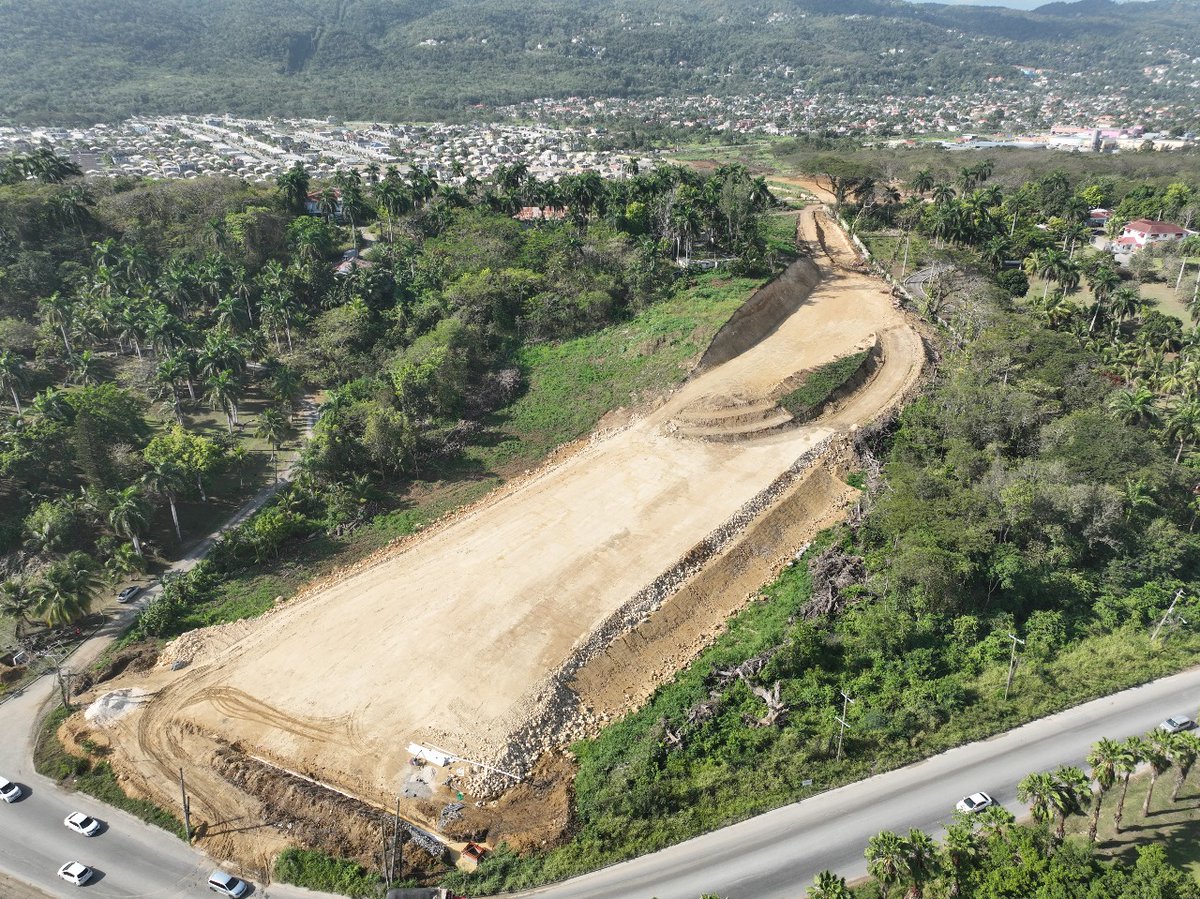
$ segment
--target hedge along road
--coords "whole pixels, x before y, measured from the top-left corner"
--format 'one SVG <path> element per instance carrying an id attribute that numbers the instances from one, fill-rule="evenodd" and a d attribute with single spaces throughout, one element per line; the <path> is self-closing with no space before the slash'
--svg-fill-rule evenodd
<path id="1" fill-rule="evenodd" d="M 864 852 L 868 839 L 885 829 L 901 833 L 916 827 L 940 838 L 959 798 L 982 789 L 1020 817 L 1027 809 L 1016 800 L 1016 783 L 1028 773 L 1053 769 L 1060 765 L 1082 765 L 1091 746 L 1102 737 L 1119 739 L 1151 730 L 1172 713 L 1195 715 L 1200 701 L 1200 667 L 1064 711 L 984 741 L 953 749 L 928 760 L 819 795 L 657 852 L 552 886 L 520 894 L 541 899 L 694 899 L 708 892 L 729 899 L 800 899 L 819 871 L 829 869 L 849 879 L 866 875 Z"/>
<path id="2" fill-rule="evenodd" d="M 74 860 L 93 866 L 101 876 L 84 888 L 96 897 L 140 897 L 168 899 L 203 894 L 207 876 L 216 863 L 167 833 L 81 793 L 72 792 L 35 773 L 32 758 L 36 726 L 48 704 L 58 696 L 55 678 L 45 675 L 0 705 L 0 775 L 23 786 L 26 795 L 16 804 L 0 804 L 0 897 L 7 899 L 39 899 L 44 896 L 76 896 L 76 889 L 59 880 L 56 872 L 63 863 Z M 118 609 L 91 638 L 85 640 L 65 662 L 78 671 L 91 664 L 116 637 L 125 631 L 138 611 L 161 591 L 158 583 L 146 591 L 136 603 Z M 247 502 L 235 515 L 171 566 L 170 571 L 183 573 L 191 569 L 208 553 L 220 533 L 245 521 L 289 481 L 291 466 L 276 484 L 266 487 Z M 73 811 L 82 811 L 108 824 L 98 836 L 89 839 L 68 831 L 62 820 Z M 272 886 L 254 893 L 264 899 L 299 899 L 323 895 L 290 886 Z M 306 435 L 311 433 L 317 413 L 314 401 L 306 400 L 303 414 Z"/>

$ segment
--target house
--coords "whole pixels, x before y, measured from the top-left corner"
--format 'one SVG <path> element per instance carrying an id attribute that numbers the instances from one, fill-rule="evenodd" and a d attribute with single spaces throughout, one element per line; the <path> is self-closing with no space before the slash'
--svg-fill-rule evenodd
<path id="1" fill-rule="evenodd" d="M 562 221 L 566 219 L 569 210 L 565 208 L 546 206 L 525 206 L 513 217 L 523 223 L 532 223 L 544 221 Z"/>
<path id="2" fill-rule="evenodd" d="M 1143 218 L 1131 221 L 1125 225 L 1121 236 L 1116 242 L 1118 247 L 1128 252 L 1136 252 L 1151 243 L 1181 240 L 1192 232 L 1172 223 L 1152 220 Z"/>
<path id="3" fill-rule="evenodd" d="M 305 201 L 305 212 L 310 215 L 323 216 L 327 213 L 323 206 L 322 201 L 325 191 L 312 191 L 307 194 Z M 341 194 L 337 189 L 330 189 L 334 202 L 333 217 L 340 222 L 343 218 L 343 208 Z"/>
<path id="4" fill-rule="evenodd" d="M 1112 211 L 1108 209 L 1097 207 L 1089 211 L 1086 223 L 1089 228 L 1096 229 L 1103 229 L 1112 215 Z"/>

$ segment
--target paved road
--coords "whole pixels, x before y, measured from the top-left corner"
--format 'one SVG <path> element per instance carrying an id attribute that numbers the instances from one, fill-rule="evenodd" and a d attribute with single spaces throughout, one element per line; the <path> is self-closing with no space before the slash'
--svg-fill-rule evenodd
<path id="1" fill-rule="evenodd" d="M 1171 713 L 1195 714 L 1200 701 L 1200 669 L 1196 669 L 1083 705 L 984 742 L 955 749 L 921 763 L 809 799 L 650 855 L 554 886 L 521 894 L 549 899 L 695 899 L 709 892 L 731 899 L 796 899 L 802 897 L 818 871 L 829 868 L 849 878 L 865 874 L 863 851 L 868 838 L 885 829 L 903 832 L 914 826 L 940 836 L 958 798 L 980 789 L 988 792 L 1017 815 L 1027 811 L 1015 798 L 1015 785 L 1025 774 L 1066 764 L 1081 764 L 1091 745 L 1102 737 L 1120 738 L 1150 730 Z"/>

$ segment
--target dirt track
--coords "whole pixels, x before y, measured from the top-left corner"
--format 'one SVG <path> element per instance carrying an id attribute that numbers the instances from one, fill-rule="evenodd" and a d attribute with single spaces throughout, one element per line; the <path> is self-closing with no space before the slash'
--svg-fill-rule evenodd
<path id="1" fill-rule="evenodd" d="M 218 739 L 373 801 L 395 796 L 408 772 L 406 744 L 419 742 L 526 773 L 546 743 L 558 743 L 595 726 L 593 714 L 618 712 L 688 659 L 796 544 L 840 516 L 851 492 L 820 454 L 781 488 L 778 480 L 801 456 L 889 410 L 916 383 L 925 357 L 918 331 L 893 305 L 885 286 L 861 272 L 841 230 L 806 211 L 800 233 L 812 242 L 815 290 L 798 284 L 791 314 L 747 351 L 691 379 L 655 411 L 505 490 L 391 555 L 257 619 L 184 637 L 189 667 L 121 679 L 158 692 L 153 700 L 111 726 L 115 765 L 136 789 L 173 805 L 178 766 L 187 766 L 194 814 L 210 823 L 209 838 L 261 817 L 261 811 L 207 768 Z M 869 344 L 878 337 L 883 361 L 864 387 L 821 419 L 802 427 L 750 430 L 731 443 L 681 438 L 671 423 L 687 408 L 725 398 L 765 407 L 784 379 Z M 674 584 L 644 610 L 628 603 L 706 537 L 739 516 L 748 519 L 716 555 L 742 560 L 724 574 L 712 558 L 674 600 Z M 659 606 L 664 610 L 644 650 L 613 654 L 614 639 L 654 624 Z M 757 530 L 751 520 L 761 510 L 776 509 Z"/>

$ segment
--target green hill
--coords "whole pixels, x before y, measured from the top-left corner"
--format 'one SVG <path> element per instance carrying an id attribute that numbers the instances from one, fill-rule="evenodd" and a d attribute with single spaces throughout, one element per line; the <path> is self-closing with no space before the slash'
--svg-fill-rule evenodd
<path id="1" fill-rule="evenodd" d="M 1151 84 L 1142 74 L 1143 66 L 1170 61 L 1170 52 L 1200 30 L 1200 3 L 1172 0 L 1120 5 L 1104 0 L 1054 4 L 1035 11 L 909 3 L 897 0 L 355 0 L 0 0 L 0 120 L 54 122 L 109 120 L 131 114 L 214 111 L 256 115 L 329 115 L 386 119 L 463 115 L 472 104 L 499 104 L 542 96 L 778 92 L 798 85 L 861 94 L 963 91 L 1013 73 L 1013 65 L 1047 67 L 1069 73 L 1081 95 L 1115 85 L 1158 99 L 1189 88 Z"/>

